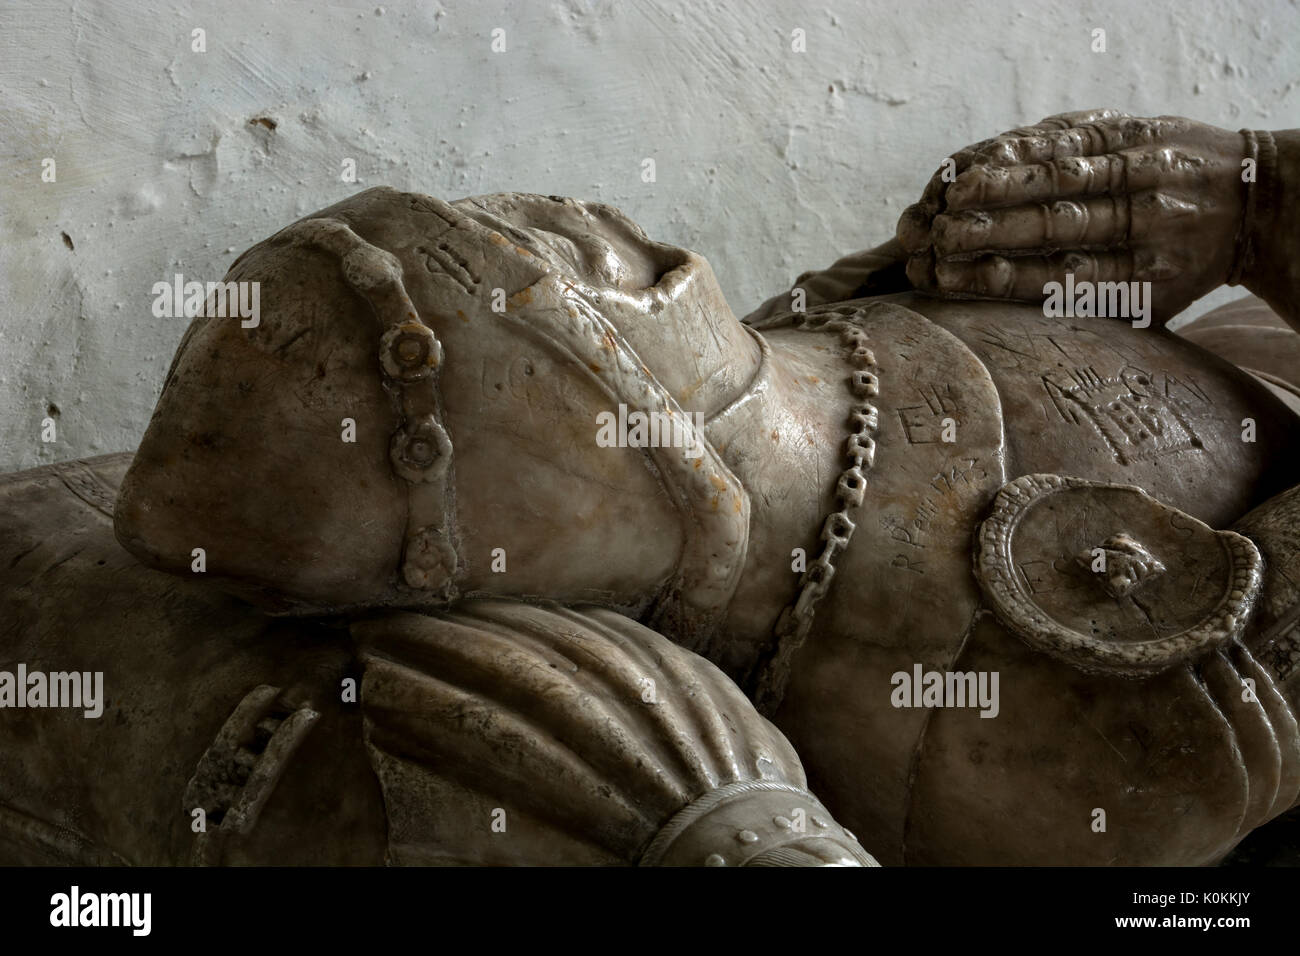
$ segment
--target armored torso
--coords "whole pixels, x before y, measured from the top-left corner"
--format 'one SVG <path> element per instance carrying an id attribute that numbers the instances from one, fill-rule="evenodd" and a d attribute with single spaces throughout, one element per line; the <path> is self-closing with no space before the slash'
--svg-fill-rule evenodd
<path id="1" fill-rule="evenodd" d="M 1024 475 L 1043 474 L 1135 486 L 1115 509 L 1118 524 L 1138 520 L 1122 510 L 1155 508 L 1156 557 L 1172 567 L 1189 558 L 1191 545 L 1300 479 L 1292 449 L 1300 436 L 1300 421 L 1256 379 L 1169 333 L 1104 319 L 1048 320 L 1035 307 L 944 302 L 910 295 L 839 304 L 868 334 L 878 382 L 875 454 L 851 545 L 836 557 L 835 581 L 817 608 L 813 631 L 796 656 L 776 721 L 803 755 L 811 782 L 886 863 L 1020 863 L 1066 859 L 1099 863 L 1204 863 L 1222 856 L 1245 832 L 1295 803 L 1300 757 L 1292 708 L 1242 642 L 1234 641 L 1142 675 L 1123 674 L 1029 644 L 997 613 L 975 568 L 976 537 L 1002 486 Z M 1074 589 L 1091 585 L 1066 543 L 1093 511 L 1111 506 L 1090 492 L 1040 517 L 1041 554 L 1025 547 L 1010 560 L 1017 585 L 1068 617 Z M 996 705 L 923 706 L 920 691 L 897 692 L 931 674 L 997 675 Z M 1124 596 L 1117 614 L 1153 614 L 1152 631 L 1173 630 L 1176 611 Z M 1225 562 L 1191 587 L 1230 594 L 1237 569 Z M 764 333 L 779 348 L 803 349 L 797 331 L 771 322 Z M 1240 700 L 1248 679 L 1255 700 Z"/>

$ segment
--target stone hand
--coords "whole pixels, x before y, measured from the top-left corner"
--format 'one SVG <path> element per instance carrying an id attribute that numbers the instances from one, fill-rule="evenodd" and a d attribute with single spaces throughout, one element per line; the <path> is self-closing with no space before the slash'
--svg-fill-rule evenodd
<path id="1" fill-rule="evenodd" d="M 1160 323 L 1230 278 L 1243 214 L 1243 135 L 1179 117 L 1136 118 L 1111 109 L 1060 114 L 957 151 L 933 176 L 920 199 L 901 216 L 896 235 L 910 256 L 906 275 L 918 289 L 949 297 L 1042 300 L 1046 282 L 1062 282 L 1072 272 L 1076 283 L 1149 281 L 1154 315 Z"/>

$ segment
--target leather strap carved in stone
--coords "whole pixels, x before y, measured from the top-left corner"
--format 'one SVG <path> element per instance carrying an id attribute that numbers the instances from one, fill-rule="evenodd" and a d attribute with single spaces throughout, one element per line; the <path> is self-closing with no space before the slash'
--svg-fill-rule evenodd
<path id="1" fill-rule="evenodd" d="M 1216 531 L 1184 513 L 1160 503 L 1136 487 L 1042 474 L 1024 476 L 1003 487 L 978 535 L 975 570 L 985 594 L 1003 623 L 1028 643 L 1085 671 L 1136 677 L 1159 672 L 1211 650 L 1240 635 L 1253 608 L 1261 583 L 1262 561 L 1254 543 L 1231 531 Z"/>
<path id="2" fill-rule="evenodd" d="M 454 579 L 461 566 L 454 542 L 452 495 L 452 442 L 443 424 L 444 412 L 437 382 L 443 359 L 443 349 L 433 330 L 424 324 L 404 285 L 401 262 L 394 254 L 364 241 L 343 221 L 326 218 L 305 219 L 281 231 L 273 240 L 326 249 L 340 258 L 344 277 L 351 287 L 366 300 L 385 330 L 380 342 L 380 365 L 401 424 L 391 440 L 390 456 L 394 471 L 408 486 L 408 523 L 401 568 L 405 583 L 412 588 L 443 591 L 448 598 L 454 596 Z"/>

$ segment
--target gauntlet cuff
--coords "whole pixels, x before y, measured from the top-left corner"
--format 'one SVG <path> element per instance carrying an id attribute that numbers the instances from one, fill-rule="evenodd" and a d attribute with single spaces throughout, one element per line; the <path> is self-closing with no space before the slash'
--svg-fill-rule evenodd
<path id="1" fill-rule="evenodd" d="M 774 781 L 739 781 L 710 791 L 675 814 L 653 839 L 638 862 L 643 866 L 808 866 L 812 865 L 871 866 L 879 865 L 807 790 Z"/>

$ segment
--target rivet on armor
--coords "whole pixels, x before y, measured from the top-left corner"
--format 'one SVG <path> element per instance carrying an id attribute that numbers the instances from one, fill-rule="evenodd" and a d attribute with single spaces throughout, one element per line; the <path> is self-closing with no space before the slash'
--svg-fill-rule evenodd
<path id="1" fill-rule="evenodd" d="M 442 348 L 433 331 L 419 322 L 407 322 L 389 329 L 381 338 L 380 355 L 383 370 L 388 376 L 404 384 L 416 382 L 428 377 L 440 366 L 442 359 Z"/>
<path id="2" fill-rule="evenodd" d="M 819 828 L 827 828 L 829 825 L 827 820 L 818 815 L 814 815 L 812 818 L 814 825 Z"/>
<path id="3" fill-rule="evenodd" d="M 792 821 L 787 817 L 778 815 L 773 818 L 774 825 L 781 829 L 790 829 L 792 826 Z"/>
<path id="4" fill-rule="evenodd" d="M 705 866 L 715 867 L 726 866 L 727 864 L 725 859 L 720 854 L 714 853 L 708 856 L 705 861 Z"/>
<path id="5" fill-rule="evenodd" d="M 450 440 L 441 425 L 431 415 L 402 428 L 394 435 L 390 455 L 394 469 L 399 475 L 410 482 L 435 481 L 446 468 L 451 450 Z"/>
<path id="6" fill-rule="evenodd" d="M 753 831 L 746 829 L 739 831 L 736 835 L 736 840 L 741 843 L 748 844 L 752 844 L 758 842 L 759 836 Z"/>

